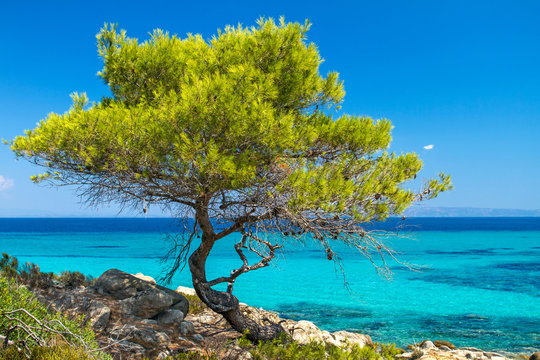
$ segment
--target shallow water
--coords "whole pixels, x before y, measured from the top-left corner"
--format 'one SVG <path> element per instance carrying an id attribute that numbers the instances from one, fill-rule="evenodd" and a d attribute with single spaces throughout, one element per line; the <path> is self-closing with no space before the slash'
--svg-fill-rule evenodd
<path id="1" fill-rule="evenodd" d="M 396 263 L 388 263 L 394 273 L 391 280 L 382 279 L 367 260 L 347 248 L 339 247 L 350 292 L 345 286 L 341 271 L 315 245 L 292 246 L 279 256 L 274 266 L 244 275 L 237 280 L 234 292 L 242 302 L 279 312 L 282 317 L 310 320 L 323 329 L 332 330 L 346 329 L 369 334 L 377 342 L 396 342 L 400 347 L 424 339 L 446 339 L 459 346 L 471 346 L 498 351 L 529 352 L 540 349 L 540 218 L 442 219 L 410 219 L 404 237 L 387 239 L 392 247 L 402 253 L 399 259 L 423 266 L 422 270 L 414 272 Z M 109 268 L 118 268 L 131 273 L 139 272 L 158 277 L 163 266 L 159 261 L 167 250 L 166 234 L 177 229 L 171 219 L 0 219 L 0 250 L 18 257 L 21 263 L 27 261 L 38 263 L 43 271 L 77 270 L 96 277 Z M 240 263 L 231 245 L 239 238 L 232 237 L 217 244 L 209 261 L 208 276 L 215 277 L 227 274 Z M 175 276 L 170 286 L 190 285 L 190 273 L 186 270 Z"/>

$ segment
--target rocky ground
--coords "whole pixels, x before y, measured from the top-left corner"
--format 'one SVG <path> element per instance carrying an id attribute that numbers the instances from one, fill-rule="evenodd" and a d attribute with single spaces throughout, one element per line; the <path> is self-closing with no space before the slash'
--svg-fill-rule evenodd
<path id="1" fill-rule="evenodd" d="M 194 289 L 180 287 L 175 291 L 157 285 L 153 279 L 141 274 L 132 275 L 113 269 L 104 273 L 92 286 L 70 289 L 56 286 L 36 293 L 39 299 L 48 304 L 52 308 L 69 316 L 77 316 L 84 314 L 96 332 L 99 344 L 116 359 L 161 359 L 181 353 L 197 351 L 204 353 L 210 349 L 222 359 L 251 359 L 250 354 L 229 340 L 242 336 L 230 327 L 223 317 L 207 308 L 195 314 L 188 313 L 189 304 L 185 296 L 194 295 Z M 319 329 L 310 321 L 295 321 L 281 318 L 271 312 L 241 304 L 242 312 L 263 325 L 270 322 L 280 323 L 293 339 L 302 344 L 312 341 L 324 342 L 343 347 L 357 344 L 361 347 L 374 344 L 369 336 L 345 331 L 330 333 Z M 504 355 L 473 348 L 455 348 L 452 344 L 442 341 L 425 341 L 416 345 L 412 345 L 399 356 L 405 360 L 507 360 Z M 537 358 L 531 360 L 540 360 L 540 353 Z"/>

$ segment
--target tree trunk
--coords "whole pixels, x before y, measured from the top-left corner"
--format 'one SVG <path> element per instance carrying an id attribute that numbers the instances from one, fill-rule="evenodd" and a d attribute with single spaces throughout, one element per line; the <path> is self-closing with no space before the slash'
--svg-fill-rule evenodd
<path id="1" fill-rule="evenodd" d="M 215 242 L 215 234 L 207 213 L 197 211 L 197 219 L 202 231 L 201 245 L 193 252 L 188 261 L 192 277 L 193 285 L 196 292 L 200 299 L 210 308 L 224 317 L 235 330 L 247 336 L 251 341 L 264 340 L 269 340 L 277 338 L 284 330 L 282 326 L 278 324 L 274 324 L 263 326 L 246 316 L 240 311 L 238 299 L 233 295 L 229 293 L 215 290 L 210 287 L 207 280 L 205 267 L 207 258 Z"/>

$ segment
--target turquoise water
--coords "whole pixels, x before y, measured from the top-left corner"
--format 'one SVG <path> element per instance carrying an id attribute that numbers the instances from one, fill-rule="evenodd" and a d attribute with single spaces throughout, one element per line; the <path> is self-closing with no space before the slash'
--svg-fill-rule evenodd
<path id="1" fill-rule="evenodd" d="M 367 260 L 346 248 L 340 248 L 350 293 L 345 286 L 342 274 L 322 251 L 313 246 L 292 246 L 279 256 L 274 266 L 244 275 L 237 280 L 234 292 L 242 302 L 276 311 L 284 317 L 309 320 L 329 331 L 345 329 L 369 334 L 377 342 L 395 342 L 400 346 L 427 339 L 446 339 L 459 346 L 472 346 L 495 351 L 529 352 L 540 349 L 540 219 L 475 220 L 460 222 L 442 219 L 420 220 L 404 238 L 390 238 L 387 243 L 402 253 L 400 259 L 424 266 L 420 272 L 413 272 L 395 263 L 389 263 L 394 274 L 391 280 L 382 279 Z M 21 262 L 29 261 L 39 264 L 42 270 L 58 272 L 68 269 L 98 276 L 107 269 L 116 268 L 133 273 L 138 271 L 158 278 L 163 267 L 160 261 L 168 246 L 165 234 L 175 226 L 167 219 L 54 219 L 0 219 L 0 250 L 18 257 Z M 240 264 L 232 246 L 237 237 L 219 241 L 209 261 L 208 278 L 225 275 Z M 175 276 L 169 287 L 191 284 L 189 271 L 185 270 Z"/>

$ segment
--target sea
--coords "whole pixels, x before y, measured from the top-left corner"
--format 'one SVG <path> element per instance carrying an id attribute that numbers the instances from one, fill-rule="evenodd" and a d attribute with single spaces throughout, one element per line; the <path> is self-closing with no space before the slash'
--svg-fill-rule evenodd
<path id="1" fill-rule="evenodd" d="M 369 261 L 356 251 L 340 244 L 334 244 L 334 251 L 342 257 L 340 264 L 328 260 L 325 252 L 308 239 L 302 243 L 286 241 L 284 249 L 277 255 L 273 265 L 241 276 L 236 282 L 234 292 L 241 302 L 277 312 L 282 317 L 297 320 L 309 320 L 327 331 L 348 330 L 370 335 L 375 342 L 394 343 L 401 347 L 426 339 L 450 341 L 457 346 L 470 346 L 492 351 L 527 353 L 540 350 L 540 218 L 426 218 L 392 219 L 386 223 L 372 225 L 372 230 L 378 230 L 386 245 L 397 251 L 396 260 L 389 259 L 387 265 L 392 277 L 383 276 Z M 0 251 L 17 257 L 20 263 L 31 262 L 39 265 L 42 271 L 59 273 L 67 269 L 96 277 L 114 267 L 130 273 L 141 273 L 159 278 L 170 264 L 163 259 L 171 245 L 171 238 L 181 235 L 181 220 L 167 218 L 0 218 Z M 227 275 L 241 263 L 232 246 L 240 237 L 232 235 L 217 242 L 208 262 L 208 278 Z M 191 286 L 191 277 L 187 267 L 177 273 L 168 287 Z M 413 269 L 402 264 L 414 264 Z"/>

